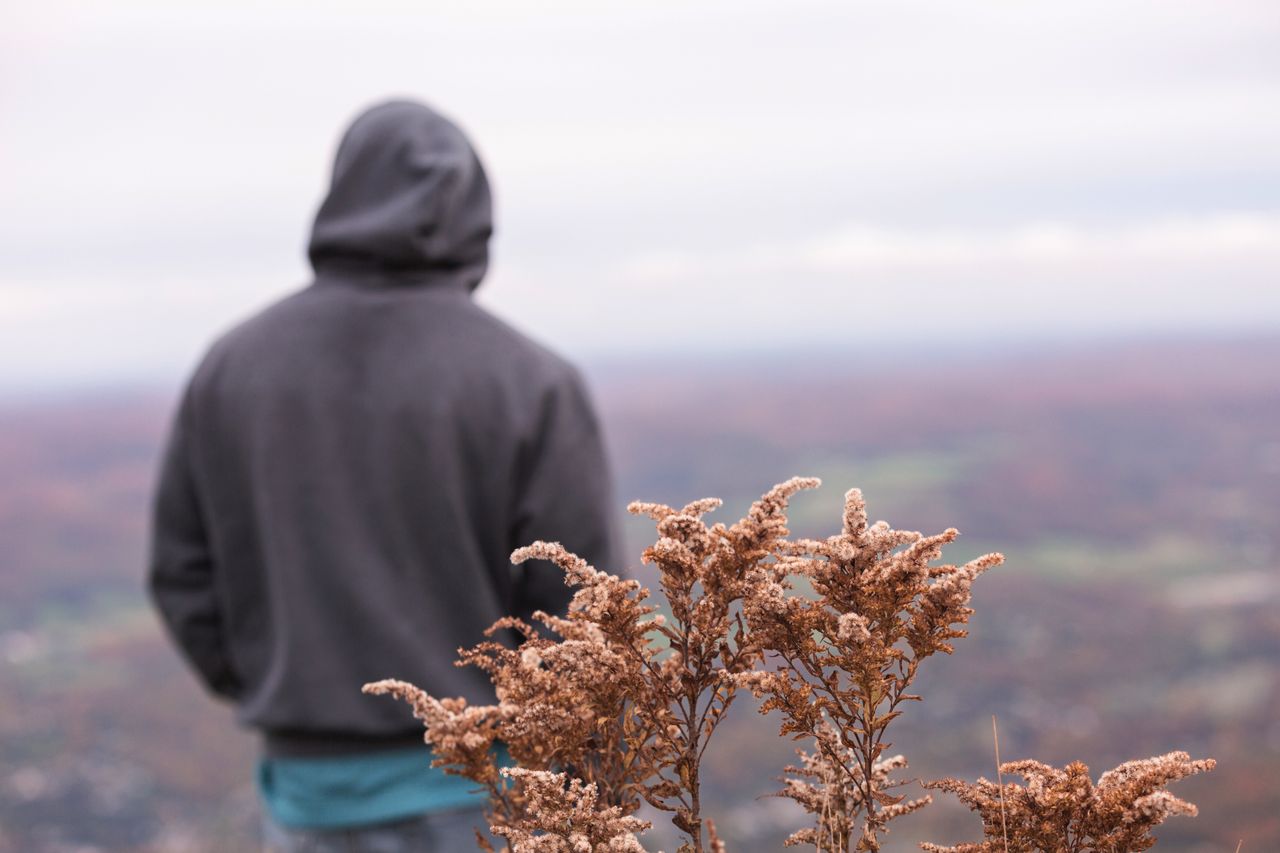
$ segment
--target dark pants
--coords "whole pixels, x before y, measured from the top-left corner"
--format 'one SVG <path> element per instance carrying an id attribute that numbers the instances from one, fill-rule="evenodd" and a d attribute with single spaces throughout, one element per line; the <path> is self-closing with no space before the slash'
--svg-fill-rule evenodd
<path id="1" fill-rule="evenodd" d="M 410 853 L 437 853 L 478 850 L 474 831 L 479 828 L 492 843 L 482 809 L 471 809 L 433 813 L 398 821 L 349 829 L 298 829 L 281 826 L 268 816 L 264 818 L 264 849 L 270 853 Z"/>

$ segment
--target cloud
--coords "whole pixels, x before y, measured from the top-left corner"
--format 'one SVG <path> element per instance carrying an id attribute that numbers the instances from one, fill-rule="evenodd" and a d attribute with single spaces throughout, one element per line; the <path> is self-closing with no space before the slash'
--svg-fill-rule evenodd
<path id="1" fill-rule="evenodd" d="M 485 0 L 444 6 L 407 1 L 170 3 L 159 0 L 15 0 L 0 39 L 0 184 L 0 385 L 93 376 L 106 380 L 179 372 L 224 325 L 306 278 L 302 246 L 342 123 L 364 102 L 393 93 L 419 94 L 454 114 L 479 142 L 497 190 L 499 228 L 493 276 L 480 298 L 514 322 L 569 353 L 636 353 L 659 347 L 735 348 L 894 340 L 901 322 L 934 337 L 1122 333 L 1153 329 L 1238 329 L 1277 325 L 1275 211 L 1280 210 L 1280 19 L 1266 3 L 1083 0 L 1067 5 L 835 0 L 594 3 Z"/>
<path id="2" fill-rule="evenodd" d="M 1059 340 L 1106 335 L 1278 331 L 1280 315 L 1280 214 L 1242 214 L 1156 220 L 1108 226 L 1053 223 L 1005 228 L 890 229 L 854 223 L 811 237 L 718 250 L 645 252 L 593 272 L 596 286 L 569 301 L 548 304 L 557 281 L 528 274 L 489 294 L 493 307 L 549 338 L 586 349 L 641 352 L 663 349 L 837 348 L 858 345 L 885 347 Z"/>
<path id="3" fill-rule="evenodd" d="M 667 284 L 683 285 L 698 280 L 739 276 L 829 274 L 854 276 L 890 272 L 950 278 L 984 275 L 999 276 L 1009 270 L 1062 267 L 1143 266 L 1156 278 L 1167 268 L 1187 263 L 1255 265 L 1259 271 L 1280 274 L 1280 214 L 1242 213 L 1090 227 L 1058 223 L 1033 224 L 1002 229 L 967 229 L 895 230 L 854 222 L 815 237 L 717 252 L 660 251 L 638 255 L 619 264 L 612 276 L 620 281 L 647 286 Z"/>

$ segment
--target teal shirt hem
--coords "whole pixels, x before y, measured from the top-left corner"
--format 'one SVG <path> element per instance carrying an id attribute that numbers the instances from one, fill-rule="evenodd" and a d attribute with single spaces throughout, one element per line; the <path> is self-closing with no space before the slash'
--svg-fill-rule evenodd
<path id="1" fill-rule="evenodd" d="M 262 758 L 257 767 L 257 780 L 260 797 L 271 818 L 285 827 L 322 829 L 343 828 L 387 822 L 427 813 L 484 807 L 486 794 L 474 781 L 431 767 L 432 752 L 419 746 L 408 749 L 332 757 Z"/>

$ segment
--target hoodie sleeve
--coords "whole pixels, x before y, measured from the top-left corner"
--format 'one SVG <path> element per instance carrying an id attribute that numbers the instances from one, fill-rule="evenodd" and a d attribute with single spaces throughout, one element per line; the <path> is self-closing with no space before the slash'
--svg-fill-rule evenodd
<path id="1" fill-rule="evenodd" d="M 581 378 L 572 372 L 546 395 L 535 438 L 526 449 L 522 476 L 518 477 L 517 507 L 510 546 L 513 550 L 537 540 L 556 541 L 597 568 L 612 573 L 622 573 L 615 522 L 612 484 L 602 431 Z M 563 614 L 574 591 L 565 585 L 563 571 L 547 561 L 532 561 L 516 568 L 514 614 L 526 620 L 534 610 Z"/>
<path id="2" fill-rule="evenodd" d="M 234 698 L 239 691 L 240 683 L 226 651 L 224 624 L 215 587 L 215 566 L 198 497 L 191 474 L 187 443 L 188 435 L 184 425 L 186 403 L 175 419 L 163 460 L 154 504 L 148 583 L 152 601 L 173 640 L 210 691 L 225 698 Z"/>

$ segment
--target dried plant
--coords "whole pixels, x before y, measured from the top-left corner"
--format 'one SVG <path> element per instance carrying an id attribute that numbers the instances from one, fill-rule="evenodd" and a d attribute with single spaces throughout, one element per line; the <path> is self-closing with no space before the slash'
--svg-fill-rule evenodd
<path id="1" fill-rule="evenodd" d="M 681 850 L 704 851 L 700 768 L 709 740 L 734 698 L 738 677 L 753 670 L 763 655 L 748 637 L 738 603 L 749 593 L 760 561 L 772 558 L 787 534 L 785 512 L 789 498 L 801 489 L 818 486 L 818 480 L 797 478 L 770 489 L 736 524 L 707 526 L 701 517 L 721 504 L 717 499 L 699 500 L 680 509 L 653 503 L 633 503 L 628 510 L 655 520 L 659 539 L 642 557 L 658 569 L 660 586 L 673 614 L 670 623 L 645 602 L 650 593 L 636 582 L 601 572 L 555 543 L 537 542 L 512 554 L 513 562 L 547 558 L 563 568 L 567 584 L 578 587 L 565 618 L 537 612 L 533 617 L 551 637 L 514 618 L 499 620 L 488 633 L 514 628 L 525 640 L 517 650 L 492 640 L 460 652 L 459 664 L 484 668 L 495 685 L 498 705 L 469 707 L 463 699 L 437 700 L 402 682 L 386 681 L 365 686 L 366 693 L 389 693 L 410 702 L 427 727 L 426 740 L 435 753 L 434 765 L 482 784 L 490 796 L 493 832 L 528 824 L 531 798 L 528 775 L 501 776 L 494 760 L 493 744 L 504 742 L 521 769 L 567 773 L 594 786 L 602 803 L 630 816 L 643 800 L 673 814 L 672 823 L 687 836 Z M 547 803 L 554 793 L 544 786 L 538 795 Z M 718 839 L 710 839 L 711 849 L 723 847 Z"/>
<path id="2" fill-rule="evenodd" d="M 760 712 L 779 711 L 783 714 L 782 734 L 808 735 L 827 766 L 839 768 L 858 795 L 832 798 L 849 811 L 842 815 L 820 813 L 815 837 L 834 850 L 849 850 L 849 833 L 858 830 L 857 850 L 876 851 L 888 820 L 922 807 L 920 800 L 904 805 L 905 796 L 886 792 L 892 785 L 878 767 L 890 743 L 884 739 L 889 725 L 901 713 L 900 704 L 920 698 L 908 692 L 922 660 L 937 652 L 952 653 L 951 640 L 966 636 L 971 586 L 975 578 L 1004 559 L 991 553 L 963 565 L 929 566 L 958 535 L 954 528 L 928 538 L 917 532 L 895 530 L 882 520 L 870 526 L 861 492 L 855 488 L 846 494 L 842 533 L 822 541 L 804 540 L 780 544 L 778 560 L 758 566 L 744 610 L 754 641 L 779 662 L 773 671 L 749 673 L 737 680 L 765 699 Z M 793 579 L 802 580 L 812 588 L 813 596 L 795 595 Z"/>
<path id="3" fill-rule="evenodd" d="M 651 754 L 658 782 L 649 787 L 647 799 L 654 807 L 674 812 L 673 823 L 689 837 L 688 850 L 703 851 L 699 769 L 709 740 L 736 696 L 737 678 L 753 671 L 763 656 L 760 647 L 748 636 L 738 603 L 753 593 L 760 562 L 772 558 L 788 534 L 785 515 L 789 499 L 800 490 L 817 487 L 821 482 L 812 478 L 794 478 L 773 488 L 752 505 L 746 517 L 729 527 L 718 523 L 708 528 L 701 516 L 721 505 L 719 499 L 703 499 L 678 510 L 661 504 L 635 502 L 627 508 L 631 513 L 647 515 L 655 521 L 659 540 L 644 552 L 643 560 L 657 567 L 662 591 L 672 611 L 671 624 L 656 626 L 669 648 L 658 666 L 649 665 L 644 714 L 656 724 Z"/>
<path id="4" fill-rule="evenodd" d="M 491 823 L 496 827 L 519 824 L 526 812 L 525 776 L 502 777 L 494 746 L 503 743 L 520 768 L 537 771 L 571 771 L 575 777 L 592 784 L 605 803 L 631 815 L 641 803 L 642 781 L 651 772 L 644 759 L 652 732 L 638 718 L 634 697 L 645 693 L 640 660 L 652 655 L 647 637 L 656 620 L 645 620 L 654 608 L 644 603 L 648 593 L 637 583 L 598 571 L 556 544 L 536 543 L 513 554 L 513 560 L 552 559 L 565 570 L 566 583 L 578 587 L 566 619 L 540 612 L 532 616 L 555 640 L 516 618 L 501 619 L 487 630 L 488 637 L 512 628 L 524 638 L 518 650 L 491 639 L 459 652 L 458 666 L 475 665 L 491 676 L 498 704 L 470 707 L 464 698 L 437 700 L 404 682 L 384 681 L 364 686 L 365 693 L 389 693 L 409 702 L 426 727 L 425 740 L 434 753 L 433 765 L 481 784 L 489 796 Z"/>
<path id="5" fill-rule="evenodd" d="M 1171 815 L 1196 815 L 1196 807 L 1164 790 L 1168 783 L 1215 768 L 1213 759 L 1191 760 L 1186 752 L 1174 752 L 1158 757 L 1127 762 L 1103 774 L 1094 785 L 1087 766 L 1077 761 L 1060 770 L 1034 761 L 1019 761 L 1002 764 L 1001 772 L 1022 776 L 1028 784 L 1005 783 L 1003 787 L 980 777 L 975 784 L 951 778 L 926 783 L 926 787 L 952 792 L 982 818 L 984 842 L 951 846 L 923 844 L 921 848 L 932 853 L 1024 853 L 1128 853 L 1150 849 L 1157 841 L 1149 833 Z M 1001 825 L 1002 798 L 1009 839 L 1004 841 Z"/>
<path id="6" fill-rule="evenodd" d="M 854 829 L 853 816 L 864 812 L 865 787 L 859 783 L 860 765 L 854 752 L 840 743 L 837 732 L 827 723 L 820 726 L 818 734 L 828 749 L 816 749 L 811 753 L 799 750 L 800 766 L 788 766 L 785 771 L 792 775 L 784 780 L 785 786 L 780 794 L 794 800 L 815 818 L 815 826 L 796 831 L 785 841 L 785 846 L 812 845 L 821 853 L 846 853 Z M 873 789 L 882 792 L 906 784 L 889 778 L 892 772 L 908 768 L 904 756 L 898 755 L 877 761 L 873 768 Z M 929 803 L 931 798 L 925 797 L 886 806 L 883 811 L 885 819 L 916 811 Z M 852 776 L 847 771 L 847 767 L 855 770 Z"/>
<path id="7" fill-rule="evenodd" d="M 423 722 L 425 729 L 425 741 L 433 753 L 432 767 L 443 767 L 448 774 L 463 776 L 479 784 L 487 794 L 491 823 L 505 824 L 513 820 L 521 811 L 517 792 L 505 785 L 494 752 L 499 725 L 514 709 L 497 706 L 468 706 L 465 699 L 455 698 L 437 699 L 411 684 L 393 678 L 363 685 L 363 693 L 378 695 L 391 695 L 410 704 L 416 718 Z"/>
<path id="8" fill-rule="evenodd" d="M 958 533 L 952 529 L 931 537 L 868 522 L 861 492 L 846 494 L 842 533 L 824 540 L 788 540 L 786 511 L 791 497 L 819 481 L 798 477 L 772 488 L 731 527 L 702 521 L 721 502 L 707 498 L 680 508 L 636 502 L 628 510 L 655 520 L 658 539 L 642 556 L 655 567 L 671 619 L 656 613 L 645 587 L 592 567 L 556 543 L 536 542 L 513 553 L 513 562 L 548 559 L 564 570 L 566 584 L 577 588 L 565 617 L 536 612 L 529 623 L 510 617 L 495 622 L 482 643 L 459 651 L 458 665 L 482 668 L 494 684 L 497 704 L 472 706 L 462 698 L 438 699 L 405 682 L 390 680 L 365 685 L 365 692 L 394 695 L 412 705 L 439 768 L 474 781 L 488 793 L 491 830 L 516 851 L 641 851 L 636 835 L 648 826 L 633 815 L 644 802 L 672 814 L 672 823 L 685 835 L 681 853 L 724 853 L 725 846 L 701 811 L 701 763 L 711 737 L 741 688 L 749 690 L 782 716 L 782 733 L 812 742 L 781 790 L 813 816 L 815 825 L 792 834 L 787 845 L 811 844 L 823 853 L 878 850 L 889 821 L 924 807 L 930 797 L 907 800 L 892 773 L 906 769 L 906 759 L 886 756 L 888 726 L 901 712 L 921 661 L 966 635 L 972 581 L 1004 558 L 992 553 L 962 565 L 930 566 Z M 925 786 L 953 792 L 982 815 L 986 842 L 931 851 L 995 851 L 1001 794 L 1006 801 L 1010 851 L 1129 851 L 1151 846 L 1148 830 L 1170 814 L 1195 812 L 1161 787 L 1167 782 L 1213 766 L 1177 754 L 1121 766 L 1091 785 L 1083 764 L 1059 771 L 1028 761 L 1001 766 L 1028 779 L 1027 787 L 942 780 Z M 496 745 L 505 744 L 518 768 L 498 768 Z M 522 639 L 516 649 L 496 639 L 511 630 Z"/>
<path id="9" fill-rule="evenodd" d="M 577 779 L 570 779 L 563 773 L 503 768 L 502 775 L 520 781 L 526 798 L 523 814 L 508 824 L 496 826 L 493 832 L 510 843 L 513 853 L 645 853 L 634 834 L 650 827 L 648 822 L 625 815 L 619 806 L 600 806 L 596 786 Z"/>

